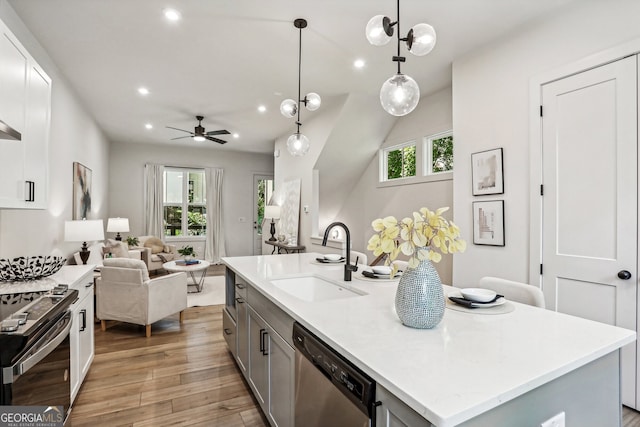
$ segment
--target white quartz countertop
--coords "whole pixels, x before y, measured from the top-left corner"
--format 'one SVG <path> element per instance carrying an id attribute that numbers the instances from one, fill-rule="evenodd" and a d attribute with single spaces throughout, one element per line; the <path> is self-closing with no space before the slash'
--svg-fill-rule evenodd
<path id="1" fill-rule="evenodd" d="M 318 302 L 307 302 L 294 297 L 271 284 L 270 279 L 309 273 L 339 281 L 343 279 L 343 265 L 315 264 L 316 253 L 223 258 L 223 262 L 291 316 L 360 368 L 422 416 L 438 427 L 455 426 L 611 352 L 635 340 L 636 332 L 551 311 L 514 303 L 516 309 L 509 313 L 494 315 L 478 314 L 447 309 L 441 323 L 433 329 L 413 329 L 402 325 L 395 312 L 394 301 L 397 283 L 356 280 L 357 273 L 348 285 L 365 292 L 364 296 Z M 470 287 L 475 284 L 461 284 L 457 287 Z"/>

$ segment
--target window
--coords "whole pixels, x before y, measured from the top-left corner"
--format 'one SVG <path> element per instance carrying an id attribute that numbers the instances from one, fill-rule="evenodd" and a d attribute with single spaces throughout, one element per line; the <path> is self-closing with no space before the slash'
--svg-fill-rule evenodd
<path id="1" fill-rule="evenodd" d="M 206 232 L 206 199 L 205 172 L 201 169 L 165 168 L 164 177 L 164 236 L 204 236 Z"/>
<path id="2" fill-rule="evenodd" d="M 416 176 L 416 142 L 410 142 L 388 148 L 383 151 L 384 159 L 384 175 L 383 180 L 391 180 Z"/>
<path id="3" fill-rule="evenodd" d="M 427 156 L 425 163 L 425 175 L 429 175 L 453 171 L 453 137 L 451 132 L 448 132 L 425 138 L 425 152 Z"/>

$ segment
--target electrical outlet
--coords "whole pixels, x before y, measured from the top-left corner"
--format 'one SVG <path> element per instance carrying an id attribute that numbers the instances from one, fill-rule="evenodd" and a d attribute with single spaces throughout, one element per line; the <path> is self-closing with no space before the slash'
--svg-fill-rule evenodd
<path id="1" fill-rule="evenodd" d="M 566 413 L 562 412 L 557 414 L 551 418 L 545 421 L 540 424 L 540 427 L 565 427 L 565 414 Z"/>

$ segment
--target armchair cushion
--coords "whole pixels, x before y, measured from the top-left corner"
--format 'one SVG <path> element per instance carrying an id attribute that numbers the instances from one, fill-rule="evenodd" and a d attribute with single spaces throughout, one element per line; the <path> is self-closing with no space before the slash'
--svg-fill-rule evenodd
<path id="1" fill-rule="evenodd" d="M 124 243 L 116 241 L 114 244 L 110 240 L 107 245 L 102 248 L 102 252 L 103 256 L 104 256 L 110 253 L 117 258 L 128 258 L 130 257 L 128 249 L 128 246 Z"/>
<path id="2" fill-rule="evenodd" d="M 153 254 L 155 254 L 160 253 L 164 251 L 164 242 L 160 239 L 156 237 L 149 237 L 144 243 L 144 247 L 146 247 L 150 248 Z"/>
<path id="3" fill-rule="evenodd" d="M 118 267 L 132 269 L 136 269 L 140 271 L 142 281 L 145 282 L 149 280 L 149 276 L 148 271 L 146 265 L 142 260 L 126 258 L 108 258 L 104 259 L 103 263 L 105 267 Z M 109 274 L 111 270 L 106 270 L 107 274 Z M 119 281 L 117 277 L 113 281 Z"/>

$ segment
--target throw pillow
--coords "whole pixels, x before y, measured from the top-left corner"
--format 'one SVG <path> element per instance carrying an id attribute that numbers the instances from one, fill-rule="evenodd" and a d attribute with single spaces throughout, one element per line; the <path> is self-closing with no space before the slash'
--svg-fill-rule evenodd
<path id="1" fill-rule="evenodd" d="M 128 251 L 128 249 L 122 242 L 118 242 L 117 244 L 104 246 L 102 249 L 103 257 L 108 255 L 110 253 L 116 258 L 130 258 Z"/>
<path id="2" fill-rule="evenodd" d="M 134 268 L 140 269 L 142 272 L 142 278 L 145 282 L 149 280 L 149 275 L 146 264 L 143 261 L 135 259 L 115 258 L 104 259 L 104 266 L 109 267 Z"/>
<path id="3" fill-rule="evenodd" d="M 164 246 L 164 244 L 161 239 L 160 239 L 156 237 L 151 237 L 146 240 L 144 244 L 144 247 L 146 247 L 150 248 L 153 254 L 155 254 L 163 252 Z"/>

